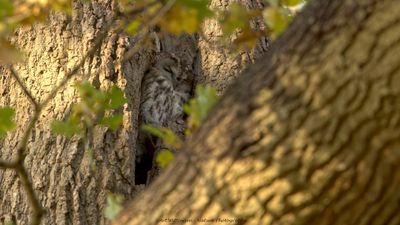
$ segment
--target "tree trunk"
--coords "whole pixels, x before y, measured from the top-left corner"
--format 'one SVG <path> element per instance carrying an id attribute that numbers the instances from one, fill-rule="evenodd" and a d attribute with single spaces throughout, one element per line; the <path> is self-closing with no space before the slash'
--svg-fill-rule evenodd
<path id="1" fill-rule="evenodd" d="M 215 110 L 192 139 L 187 141 L 184 150 L 158 179 L 130 205 L 114 224 L 157 224 L 161 221 L 190 221 L 189 224 L 220 223 L 226 220 L 236 221 L 236 224 L 358 224 L 384 224 L 395 225 L 400 224 L 400 64 L 398 56 L 400 49 L 400 2 L 395 0 L 325 1 L 314 0 L 272 47 L 268 55 L 246 72 L 228 89 Z"/>
<path id="2" fill-rule="evenodd" d="M 134 182 L 134 149 L 136 138 L 141 76 L 145 70 L 150 58 L 150 50 L 143 50 L 125 64 L 123 70 L 117 65 L 124 53 L 135 44 L 136 40 L 115 32 L 109 32 L 99 51 L 87 60 L 77 76 L 70 81 L 56 96 L 44 110 L 30 137 L 25 165 L 28 170 L 35 191 L 46 213 L 42 224 L 105 224 L 104 214 L 105 198 L 108 192 L 120 193 L 129 198 L 137 192 Z M 27 60 L 15 68 L 37 101 L 41 102 L 49 93 L 80 60 L 93 45 L 96 38 L 114 16 L 115 2 L 108 0 L 98 0 L 85 4 L 75 3 L 76 14 L 70 19 L 59 13 L 53 14 L 47 24 L 20 29 L 16 33 L 12 41 L 25 52 Z M 123 127 L 115 133 L 105 128 L 95 128 L 93 141 L 94 155 L 97 171 L 92 170 L 81 139 L 76 138 L 68 139 L 50 133 L 50 122 L 56 119 L 61 120 L 68 116 L 71 104 L 77 101 L 77 92 L 73 86 L 76 80 L 84 80 L 87 77 L 95 86 L 104 90 L 115 84 L 125 89 L 125 95 L 129 101 L 124 111 Z M 0 106 L 9 105 L 15 108 L 18 128 L 1 143 L 0 159 L 9 160 L 15 157 L 17 144 L 32 117 L 33 108 L 6 69 L 2 67 L 0 79 Z M 13 221 L 17 224 L 29 224 L 31 209 L 17 174 L 11 170 L 0 170 L 0 224 Z"/>
<path id="3" fill-rule="evenodd" d="M 68 224 L 81 225 L 104 224 L 105 197 L 108 192 L 121 194 L 130 199 L 143 189 L 143 185 L 135 185 L 135 172 L 142 168 L 135 168 L 135 150 L 138 127 L 138 119 L 141 79 L 152 60 L 154 51 L 151 47 L 145 48 L 135 55 L 120 67 L 123 55 L 137 44 L 139 38 L 131 38 L 121 33 L 109 32 L 99 51 L 86 60 L 78 75 L 71 80 L 55 97 L 43 111 L 29 138 L 27 157 L 24 164 L 27 169 L 35 191 L 46 213 L 41 224 Z M 59 13 L 53 14 L 47 24 L 17 30 L 12 40 L 26 55 L 26 61 L 16 66 L 16 71 L 38 102 L 42 102 L 51 91 L 94 45 L 96 38 L 113 18 L 117 9 L 114 0 L 95 0 L 85 4 L 75 3 L 74 7 L 76 11 L 71 18 Z M 68 117 L 71 104 L 78 101 L 76 89 L 73 88 L 74 82 L 88 78 L 97 88 L 106 89 L 115 84 L 124 89 L 128 103 L 124 110 L 123 126 L 115 133 L 105 128 L 96 128 L 92 142 L 97 170 L 91 171 L 90 161 L 86 154 L 82 140 L 78 138 L 67 139 L 63 137 L 54 135 L 50 131 L 50 124 L 54 119 L 62 120 Z M 220 92 L 224 90 L 227 77 L 236 76 L 249 60 L 261 54 L 265 49 L 261 48 L 251 53 L 243 53 L 246 57 L 239 58 L 240 66 L 229 66 L 234 60 L 224 60 L 224 69 L 218 69 L 218 77 L 211 77 L 217 74 L 214 69 L 222 62 L 204 60 L 208 57 L 213 58 L 222 57 L 234 59 L 237 55 L 226 51 L 215 53 L 211 50 L 217 48 L 211 43 L 207 43 L 208 49 L 202 49 L 200 53 L 196 48 L 205 44 L 197 44 L 197 39 L 187 35 L 178 38 L 164 34 L 161 38 L 165 50 L 173 53 L 195 67 L 198 82 L 220 85 Z M 6 139 L 0 141 L 0 160 L 10 160 L 16 157 L 16 147 L 27 125 L 31 121 L 34 109 L 5 67 L 0 67 L 0 106 L 10 105 L 16 109 L 17 129 L 9 134 Z M 0 170 L 0 224 L 11 222 L 15 224 L 29 224 L 32 210 L 18 175 L 12 170 Z M 249 0 L 249 5 L 256 4 Z M 208 72 L 201 72 L 207 67 Z"/>
<path id="4" fill-rule="evenodd" d="M 266 38 L 260 38 L 255 49 L 245 51 L 243 50 L 237 52 L 222 45 L 223 33 L 221 27 L 216 19 L 210 19 L 205 21 L 202 32 L 203 36 L 200 36 L 198 43 L 199 53 L 198 62 L 195 67 L 195 71 L 197 75 L 196 79 L 198 83 L 207 84 L 217 88 L 219 94 L 223 93 L 226 88 L 249 64 L 253 63 L 263 55 L 267 51 L 269 42 Z M 262 9 L 264 6 L 263 0 L 242 0 L 238 2 L 250 10 Z M 227 10 L 230 4 L 238 1 L 226 0 L 211 0 L 211 7 L 214 9 L 223 10 Z M 255 30 L 266 29 L 261 19 L 251 21 L 252 28 Z"/>

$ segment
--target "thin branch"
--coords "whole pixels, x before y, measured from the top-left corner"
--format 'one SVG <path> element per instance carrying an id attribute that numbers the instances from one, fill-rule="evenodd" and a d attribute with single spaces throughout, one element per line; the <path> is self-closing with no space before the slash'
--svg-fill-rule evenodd
<path id="1" fill-rule="evenodd" d="M 33 189 L 33 185 L 29 179 L 28 173 L 26 169 L 23 164 L 18 163 L 16 168 L 15 168 L 18 173 L 19 176 L 28 198 L 31 205 L 31 207 L 33 211 L 33 216 L 32 220 L 31 225 L 39 225 L 44 214 L 44 210 L 40 203 L 40 202 Z"/>
<path id="2" fill-rule="evenodd" d="M 21 81 L 19 77 L 12 67 L 10 67 L 11 73 L 30 100 L 35 107 L 35 111 L 33 117 L 29 123 L 22 137 L 17 150 L 17 162 L 12 162 L 0 161 L 0 167 L 4 168 L 13 169 L 17 172 L 19 176 L 23 186 L 26 192 L 33 211 L 32 225 L 39 225 L 42 219 L 44 212 L 39 200 L 35 193 L 33 186 L 29 178 L 28 172 L 24 166 L 24 161 L 26 153 L 26 149 L 29 137 L 33 128 L 38 120 L 43 108 L 52 100 L 60 89 L 66 85 L 69 80 L 73 77 L 84 64 L 87 58 L 93 56 L 95 52 L 99 49 L 101 45 L 108 33 L 111 27 L 114 25 L 115 19 L 113 19 L 106 27 L 102 33 L 97 37 L 92 48 L 88 51 L 78 64 L 73 67 L 73 68 L 63 79 L 50 93 L 44 100 L 41 104 L 38 104 L 25 86 Z"/>
<path id="3" fill-rule="evenodd" d="M 11 169 L 15 168 L 17 163 L 18 162 L 10 161 L 0 160 L 0 168 Z"/>
<path id="4" fill-rule="evenodd" d="M 33 96 L 29 90 L 23 82 L 18 74 L 15 70 L 13 66 L 12 65 L 8 65 L 9 69 L 11 72 L 11 74 L 13 77 L 17 82 L 20 87 L 24 93 L 33 105 L 34 105 L 35 111 L 38 111 L 39 109 L 39 105 L 38 103 Z"/>
<path id="5" fill-rule="evenodd" d="M 11 64 L 9 67 L 12 75 L 24 93 L 34 106 L 35 110 L 34 114 L 25 131 L 17 148 L 17 161 L 8 161 L 0 160 L 0 168 L 13 169 L 17 172 L 19 176 L 28 198 L 33 211 L 32 225 L 39 225 L 44 214 L 44 210 L 40 203 L 39 199 L 35 193 L 33 185 L 29 178 L 29 174 L 24 165 L 24 161 L 26 154 L 26 150 L 29 137 L 42 111 L 56 95 L 81 68 L 89 57 L 93 57 L 96 51 L 99 50 L 101 45 L 108 34 L 111 27 L 115 25 L 116 20 L 114 17 L 105 27 L 103 32 L 98 36 L 94 42 L 94 44 L 79 62 L 71 69 L 57 86 L 51 90 L 49 95 L 39 104 L 22 81 Z M 131 12 L 133 15 L 138 14 L 158 2 L 154 1 L 143 7 L 135 10 Z M 123 19 L 123 22 L 118 23 L 116 26 L 115 31 L 119 32 L 126 26 L 129 21 Z M 175 0 L 170 1 L 175 3 Z"/>
<path id="6" fill-rule="evenodd" d="M 172 7 L 175 4 L 176 0 L 169 0 L 166 5 L 163 6 L 160 10 L 155 13 L 153 18 L 150 21 L 145 24 L 141 30 L 141 33 L 137 35 L 143 37 L 137 42 L 135 46 L 125 53 L 120 63 L 123 64 L 133 56 L 142 47 L 141 43 L 146 39 L 148 34 L 149 34 L 149 28 L 153 26 L 159 22 L 160 20 Z"/>
<path id="7" fill-rule="evenodd" d="M 81 69 L 85 62 L 87 58 L 92 57 L 93 57 L 95 52 L 99 49 L 102 43 L 106 37 L 109 32 L 110 28 L 114 25 L 115 19 L 110 22 L 110 23 L 106 25 L 103 32 L 97 37 L 92 47 L 84 56 L 80 61 L 79 63 L 75 65 L 72 69 L 63 79 L 50 93 L 41 104 L 41 107 L 44 108 L 55 96 L 60 89 L 64 87 L 69 80 L 77 73 L 79 69 Z"/>
<path id="8" fill-rule="evenodd" d="M 12 75 L 15 79 L 34 106 L 36 110 L 32 119 L 28 125 L 26 130 L 23 135 L 20 142 L 18 149 L 18 162 L 23 161 L 25 157 L 24 154 L 30 134 L 41 113 L 42 109 L 53 99 L 60 89 L 64 87 L 67 83 L 78 71 L 84 64 L 88 57 L 92 57 L 99 48 L 106 37 L 109 31 L 116 21 L 114 17 L 114 19 L 102 29 L 105 30 L 97 37 L 92 47 L 78 63 L 72 69 L 54 89 L 50 93 L 44 100 L 40 105 L 35 99 L 23 83 L 18 75 L 12 66 L 9 67 Z M 149 7 L 158 3 L 158 1 L 153 1 L 147 5 L 129 12 L 132 15 L 137 15 L 145 10 Z M 124 22 L 117 25 L 115 29 L 116 31 L 120 31 L 125 26 L 126 26 L 128 21 L 124 21 Z M 4 167 L 9 168 L 11 164 L 5 161 L 0 161 L 1 162 L 0 166 Z"/>
<path id="9" fill-rule="evenodd" d="M 113 19 L 110 23 L 106 25 L 103 32 L 96 38 L 94 44 L 84 56 L 72 69 L 55 88 L 54 87 L 48 96 L 47 96 L 39 106 L 39 110 L 35 112 L 35 113 L 27 128 L 22 137 L 22 140 L 18 148 L 18 161 L 23 161 L 25 157 L 24 151 L 25 151 L 30 134 L 41 113 L 43 108 L 46 107 L 49 102 L 53 99 L 60 89 L 62 89 L 74 75 L 76 75 L 79 70 L 83 66 L 88 57 L 93 57 L 94 53 L 99 49 L 102 43 L 106 37 L 111 27 L 114 25 L 115 19 Z"/>

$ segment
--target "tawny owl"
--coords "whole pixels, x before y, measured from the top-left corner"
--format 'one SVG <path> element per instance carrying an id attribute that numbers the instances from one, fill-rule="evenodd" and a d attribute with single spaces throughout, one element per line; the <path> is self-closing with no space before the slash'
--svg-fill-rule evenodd
<path id="1" fill-rule="evenodd" d="M 140 124 L 149 124 L 158 127 L 167 127 L 179 135 L 182 135 L 185 126 L 184 121 L 183 105 L 188 101 L 191 95 L 193 80 L 193 73 L 188 69 L 183 67 L 179 59 L 170 53 L 162 52 L 156 57 L 154 65 L 144 75 L 142 82 L 140 113 Z M 143 164 L 143 161 L 152 160 L 155 151 L 159 151 L 158 141 L 149 135 L 140 130 L 139 135 L 136 156 L 137 165 Z"/>
<path id="2" fill-rule="evenodd" d="M 173 122 L 183 119 L 183 105 L 189 100 L 192 87 L 193 76 L 191 72 L 182 66 L 178 58 L 169 53 L 160 53 L 157 57 L 154 66 L 144 75 L 142 83 L 141 102 L 140 110 L 142 123 L 146 123 L 155 126 L 168 127 L 179 133 L 174 127 L 170 127 Z"/>

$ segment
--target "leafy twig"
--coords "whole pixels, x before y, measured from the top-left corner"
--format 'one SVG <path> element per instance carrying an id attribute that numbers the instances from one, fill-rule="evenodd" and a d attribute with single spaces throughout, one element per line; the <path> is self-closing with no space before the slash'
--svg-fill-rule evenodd
<path id="1" fill-rule="evenodd" d="M 56 87 L 51 90 L 49 95 L 40 103 L 37 102 L 29 90 L 22 81 L 11 64 L 9 67 L 11 74 L 18 84 L 35 109 L 33 116 L 26 129 L 21 139 L 17 148 L 17 160 L 8 161 L 0 160 L 0 168 L 11 169 L 15 170 L 19 176 L 32 208 L 33 216 L 31 224 L 34 225 L 39 225 L 44 214 L 44 210 L 36 194 L 35 194 L 33 186 L 29 178 L 28 172 L 24 165 L 24 161 L 26 153 L 27 144 L 32 130 L 37 122 L 42 111 L 56 95 L 81 68 L 89 57 L 92 57 L 99 48 L 108 34 L 110 29 L 115 25 L 116 19 L 115 17 L 103 30 L 94 42 L 94 44 L 84 56 L 66 75 L 63 79 Z M 149 3 L 149 5 L 133 11 L 131 13 L 136 15 L 145 10 L 150 6 L 156 3 L 157 1 Z M 117 24 L 115 30 L 118 31 L 122 30 L 127 23 L 127 21 Z M 174 2 L 175 0 L 170 1 Z"/>
<path id="2" fill-rule="evenodd" d="M 149 22 L 145 24 L 141 30 L 141 33 L 137 35 L 142 37 L 135 46 L 125 53 L 123 58 L 121 62 L 121 64 L 125 63 L 128 60 L 142 47 L 141 43 L 146 39 L 148 34 L 149 34 L 150 27 L 155 25 L 162 17 L 164 15 L 171 9 L 174 4 L 175 4 L 176 0 L 171 0 L 167 2 L 167 4 L 155 13 L 154 12 L 154 16 Z"/>
<path id="3" fill-rule="evenodd" d="M 92 57 L 99 48 L 101 44 L 107 35 L 109 30 L 115 22 L 115 19 L 109 23 L 101 34 L 97 37 L 93 46 L 85 55 L 81 60 L 63 79 L 50 93 L 44 100 L 42 103 L 38 104 L 26 87 L 22 82 L 15 70 L 10 66 L 12 76 L 16 79 L 18 84 L 23 90 L 25 94 L 35 107 L 35 111 L 33 117 L 29 123 L 19 143 L 17 150 L 17 159 L 13 161 L 8 162 L 4 161 L 0 161 L 0 167 L 8 169 L 14 169 L 18 174 L 21 180 L 23 186 L 27 194 L 30 203 L 32 207 L 33 213 L 32 225 L 39 225 L 44 214 L 44 210 L 41 205 L 34 191 L 32 183 L 30 182 L 27 170 L 23 164 L 25 157 L 25 153 L 29 137 L 34 126 L 38 120 L 43 108 L 52 100 L 60 89 L 66 85 L 66 84 L 78 71 L 81 68 L 88 57 Z"/>

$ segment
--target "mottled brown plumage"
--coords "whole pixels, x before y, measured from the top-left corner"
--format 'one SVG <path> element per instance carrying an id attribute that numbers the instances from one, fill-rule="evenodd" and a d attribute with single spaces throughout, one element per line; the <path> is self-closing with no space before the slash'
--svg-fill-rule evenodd
<path id="1" fill-rule="evenodd" d="M 142 83 L 141 108 L 140 112 L 141 114 L 142 123 L 146 123 L 155 126 L 169 127 L 170 123 L 176 120 L 182 119 L 183 115 L 183 105 L 188 101 L 192 87 L 192 82 L 193 78 L 192 74 L 181 65 L 180 60 L 168 53 L 160 53 L 157 58 L 153 67 L 144 75 Z"/>
<path id="2" fill-rule="evenodd" d="M 145 73 L 142 82 L 140 114 L 140 124 L 149 124 L 158 127 L 167 127 L 179 135 L 182 135 L 185 127 L 184 119 L 183 106 L 190 99 L 193 81 L 193 73 L 182 65 L 179 59 L 169 53 L 163 52 L 158 54 L 153 65 L 148 72 Z M 162 147 L 159 141 L 140 130 L 139 135 L 138 144 L 136 155 L 136 160 L 138 164 L 143 163 L 144 158 L 153 158 L 154 152 L 159 151 Z"/>

